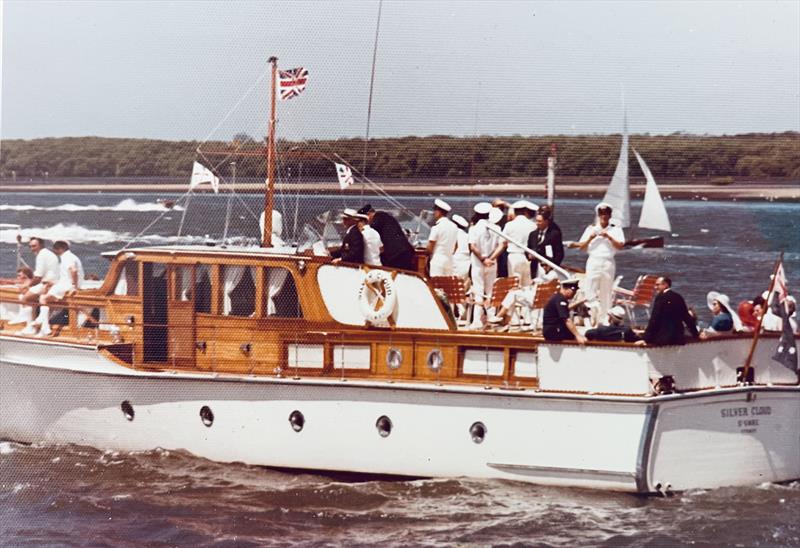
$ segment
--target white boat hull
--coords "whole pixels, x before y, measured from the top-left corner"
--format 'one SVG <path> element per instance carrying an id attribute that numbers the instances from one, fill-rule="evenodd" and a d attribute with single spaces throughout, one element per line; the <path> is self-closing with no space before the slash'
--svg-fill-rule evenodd
<path id="1" fill-rule="evenodd" d="M 0 437 L 23 442 L 71 443 L 118 451 L 136 451 L 160 448 L 185 451 L 215 461 L 292 468 L 425 477 L 456 477 L 503 478 L 548 485 L 573 486 L 635 492 L 751 484 L 800 478 L 800 389 L 760 387 L 712 390 L 686 395 L 646 398 L 536 393 L 530 391 L 434 386 L 354 380 L 271 378 L 132 371 L 107 361 L 90 349 L 9 339 L 0 341 Z M 486 426 L 484 442 L 474 443 L 469 427 L 478 421 Z M 288 420 L 292 411 L 300 411 L 306 420 L 302 431 L 296 433 Z M 391 419 L 392 433 L 382 438 L 375 425 L 381 415 Z M 206 427 L 199 413 L 205 405 L 213 411 L 214 423 Z M 123 401 L 133 408 L 132 421 L 121 411 Z"/>

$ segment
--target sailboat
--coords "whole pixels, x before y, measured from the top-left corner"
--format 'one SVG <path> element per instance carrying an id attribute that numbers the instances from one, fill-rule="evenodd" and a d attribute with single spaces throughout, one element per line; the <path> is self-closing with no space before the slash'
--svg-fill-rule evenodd
<path id="1" fill-rule="evenodd" d="M 623 133 L 619 159 L 612 179 L 602 201 L 611 205 L 613 210 L 613 220 L 623 228 L 629 228 L 631 224 L 629 172 L 629 140 L 627 124 L 627 114 L 624 115 Z M 638 226 L 642 228 L 671 232 L 671 225 L 666 209 L 651 171 L 640 154 L 634 148 L 634 153 L 646 180 L 646 189 Z M 626 240 L 626 247 L 660 248 L 664 246 L 664 236 L 659 236 L 644 238 Z"/>

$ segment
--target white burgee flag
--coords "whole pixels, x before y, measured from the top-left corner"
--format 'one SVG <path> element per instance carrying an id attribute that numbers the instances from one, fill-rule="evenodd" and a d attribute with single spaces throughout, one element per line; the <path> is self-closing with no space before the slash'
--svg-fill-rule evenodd
<path id="1" fill-rule="evenodd" d="M 347 166 L 343 164 L 335 163 L 336 167 L 339 184 L 341 190 L 344 190 L 351 186 L 354 182 L 354 180 L 351 169 Z"/>
<path id="2" fill-rule="evenodd" d="M 213 174 L 210 170 L 195 160 L 193 167 L 190 183 L 190 191 L 203 184 L 210 184 L 215 194 L 219 192 L 219 178 Z"/>

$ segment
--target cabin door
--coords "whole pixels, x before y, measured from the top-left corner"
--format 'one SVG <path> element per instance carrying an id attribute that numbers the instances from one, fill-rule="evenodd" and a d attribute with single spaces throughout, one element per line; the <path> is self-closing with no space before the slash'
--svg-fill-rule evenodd
<path id="1" fill-rule="evenodd" d="M 171 364 L 175 367 L 193 368 L 195 364 L 195 340 L 196 336 L 195 321 L 195 270 L 193 266 L 187 265 L 185 266 L 173 266 L 172 271 L 172 288 L 170 293 L 168 317 L 169 321 L 169 354 Z"/>
<path id="2" fill-rule="evenodd" d="M 143 263 L 143 351 L 145 363 L 151 363 L 166 364 L 168 356 L 168 307 L 167 298 L 168 294 L 167 271 L 165 265 L 158 263 Z"/>

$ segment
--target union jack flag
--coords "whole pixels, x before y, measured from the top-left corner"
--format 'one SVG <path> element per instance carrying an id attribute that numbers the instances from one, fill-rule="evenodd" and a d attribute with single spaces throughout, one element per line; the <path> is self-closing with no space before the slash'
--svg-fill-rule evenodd
<path id="1" fill-rule="evenodd" d="M 308 71 L 302 67 L 288 70 L 279 70 L 280 91 L 281 99 L 286 100 L 298 95 L 305 90 L 308 77 Z"/>

